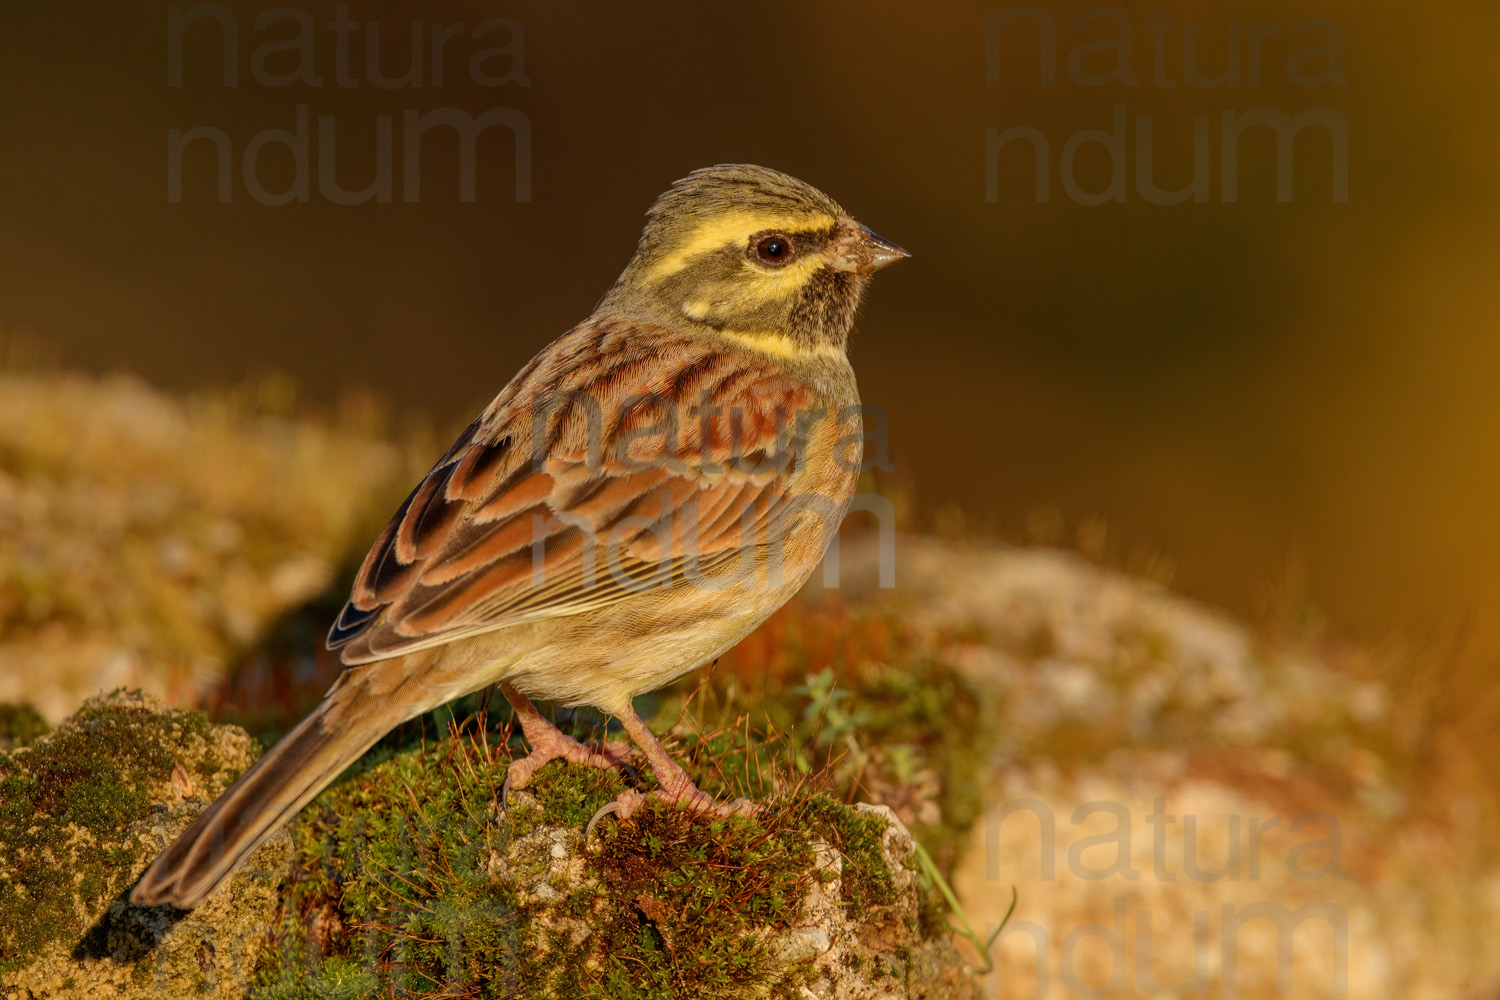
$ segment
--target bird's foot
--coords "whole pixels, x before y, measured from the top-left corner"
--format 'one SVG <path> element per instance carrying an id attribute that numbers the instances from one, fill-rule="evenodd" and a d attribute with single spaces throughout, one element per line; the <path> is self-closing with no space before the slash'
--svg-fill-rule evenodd
<path id="1" fill-rule="evenodd" d="M 510 792 L 525 788 L 539 768 L 554 760 L 562 760 L 569 763 L 619 771 L 625 774 L 634 774 L 628 760 L 635 749 L 626 741 L 605 742 L 593 748 L 549 726 L 534 733 L 526 733 L 533 749 L 526 756 L 509 764 L 501 795 L 502 803 L 507 801 Z"/>
<path id="2" fill-rule="evenodd" d="M 627 819 L 652 800 L 678 805 L 690 813 L 716 818 L 753 815 L 764 807 L 748 799 L 739 798 L 727 803 L 720 801 L 698 788 L 690 781 L 685 781 L 670 788 L 664 787 L 646 794 L 629 789 L 622 793 L 612 802 L 599 809 L 590 820 L 585 830 L 585 844 L 589 841 L 595 827 L 604 817 L 612 815 L 619 819 Z"/>

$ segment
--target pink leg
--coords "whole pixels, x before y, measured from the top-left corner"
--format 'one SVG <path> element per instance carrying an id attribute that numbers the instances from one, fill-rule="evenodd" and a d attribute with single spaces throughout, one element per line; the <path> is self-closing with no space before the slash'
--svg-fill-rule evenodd
<path id="1" fill-rule="evenodd" d="M 511 763 L 508 768 L 502 797 L 510 791 L 526 787 L 537 770 L 550 761 L 560 759 L 571 763 L 617 770 L 624 769 L 631 752 L 631 745 L 623 741 L 604 743 L 599 750 L 594 750 L 561 732 L 538 712 L 527 696 L 508 683 L 501 683 L 500 689 L 514 710 L 524 734 L 532 749 L 528 755 Z"/>
<path id="2" fill-rule="evenodd" d="M 670 755 L 642 720 L 632 710 L 618 715 L 627 733 L 645 755 L 661 787 L 652 795 L 669 803 L 682 803 L 689 811 L 721 816 L 753 814 L 759 806 L 743 797 L 727 804 L 721 803 L 697 787 L 686 772 Z M 628 789 L 613 802 L 600 809 L 590 821 L 585 833 L 586 840 L 599 820 L 610 813 L 625 819 L 646 803 L 648 797 Z"/>

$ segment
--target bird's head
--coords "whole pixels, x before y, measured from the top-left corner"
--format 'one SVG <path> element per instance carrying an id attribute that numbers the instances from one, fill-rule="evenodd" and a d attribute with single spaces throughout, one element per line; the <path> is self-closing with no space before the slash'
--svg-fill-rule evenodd
<path id="1" fill-rule="evenodd" d="M 800 352 L 843 351 L 864 289 L 871 273 L 910 254 L 855 221 L 830 197 L 794 177 L 755 165 L 721 165 L 698 170 L 676 183 L 653 204 L 635 256 L 603 302 L 604 307 L 621 311 L 645 311 L 679 327 L 715 331 L 770 350 Z"/>

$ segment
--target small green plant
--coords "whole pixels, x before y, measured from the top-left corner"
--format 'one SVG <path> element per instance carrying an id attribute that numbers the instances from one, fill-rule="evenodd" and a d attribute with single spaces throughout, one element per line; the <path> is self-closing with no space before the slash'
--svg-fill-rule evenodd
<path id="1" fill-rule="evenodd" d="M 800 731 L 808 733 L 816 746 L 842 745 L 853 738 L 857 731 L 868 723 L 870 717 L 856 705 L 852 692 L 837 688 L 837 678 L 832 669 L 825 667 L 816 674 L 807 674 L 805 683 L 792 689 L 792 694 L 808 700 L 802 711 Z M 806 771 L 805 758 L 799 758 L 799 768 Z"/>

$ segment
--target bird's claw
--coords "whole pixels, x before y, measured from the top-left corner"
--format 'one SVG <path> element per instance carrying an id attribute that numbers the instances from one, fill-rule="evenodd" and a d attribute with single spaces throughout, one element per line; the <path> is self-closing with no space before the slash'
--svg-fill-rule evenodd
<path id="1" fill-rule="evenodd" d="M 620 819 L 627 819 L 652 799 L 681 805 L 687 812 L 717 818 L 726 818 L 732 816 L 753 816 L 764 807 L 746 798 L 740 798 L 728 803 L 721 802 L 695 787 L 671 794 L 659 790 L 646 794 L 628 790 L 596 811 L 587 824 L 584 835 L 585 844 L 590 843 L 595 826 L 606 816 L 613 815 Z"/>
<path id="2" fill-rule="evenodd" d="M 647 801 L 647 796 L 632 790 L 627 790 L 614 800 L 608 803 L 595 812 L 586 826 L 584 834 L 584 844 L 590 844 L 595 826 L 606 816 L 615 815 L 621 819 L 628 818 Z"/>
<path id="3" fill-rule="evenodd" d="M 501 813 L 508 812 L 509 804 L 509 797 L 512 790 L 512 775 L 507 771 L 506 777 L 501 787 L 499 794 L 499 808 Z"/>

